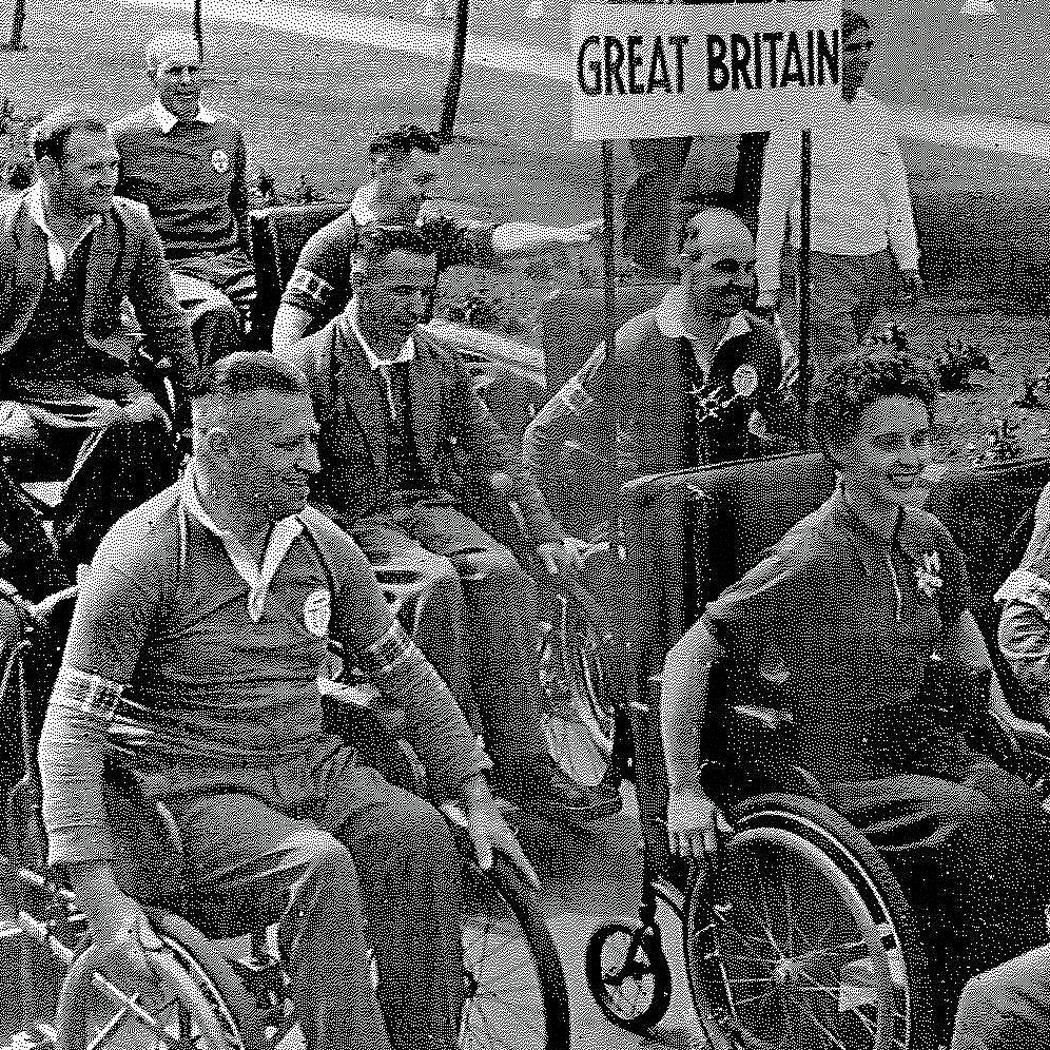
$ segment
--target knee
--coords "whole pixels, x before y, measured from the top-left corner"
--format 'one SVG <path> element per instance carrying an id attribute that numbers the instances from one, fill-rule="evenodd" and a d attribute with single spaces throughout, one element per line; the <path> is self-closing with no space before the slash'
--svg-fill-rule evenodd
<path id="1" fill-rule="evenodd" d="M 477 556 L 476 565 L 478 576 L 500 590 L 516 592 L 527 589 L 529 578 L 512 552 L 502 545 L 495 545 Z"/>
<path id="2" fill-rule="evenodd" d="M 399 828 L 398 840 L 411 857 L 411 862 L 417 869 L 414 878 L 439 877 L 446 882 L 458 872 L 460 863 L 458 850 L 447 822 L 432 805 L 416 796 L 405 793 L 399 797 L 394 824 Z"/>

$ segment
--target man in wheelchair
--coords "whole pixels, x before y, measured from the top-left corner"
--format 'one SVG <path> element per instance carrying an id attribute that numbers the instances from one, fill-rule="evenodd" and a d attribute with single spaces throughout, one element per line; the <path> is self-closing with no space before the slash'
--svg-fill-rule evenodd
<path id="1" fill-rule="evenodd" d="M 54 519 L 55 540 L 70 565 L 87 561 L 112 522 L 174 480 L 177 465 L 169 415 L 157 400 L 139 366 L 138 337 L 125 312 L 130 301 L 149 357 L 172 362 L 176 394 L 186 389 L 195 367 L 188 329 L 177 306 L 159 237 L 144 207 L 113 195 L 119 160 L 104 122 L 87 111 L 67 109 L 50 114 L 35 128 L 33 145 L 39 179 L 30 189 L 0 204 L 0 391 L 0 449 L 21 473 L 59 475 L 66 483 Z"/>
<path id="2" fill-rule="evenodd" d="M 203 915 L 219 896 L 279 924 L 279 937 L 308 1049 L 454 1047 L 463 983 L 458 901 L 460 860 L 446 823 L 434 808 L 357 762 L 356 751 L 324 730 L 318 679 L 325 667 L 330 635 L 340 640 L 386 698 L 405 710 L 407 736 L 423 762 L 435 797 L 461 803 L 483 868 L 497 847 L 536 879 L 492 800 L 483 772 L 491 766 L 446 688 L 394 619 L 361 552 L 330 520 L 306 506 L 310 476 L 317 471 L 317 427 L 303 375 L 268 354 L 237 353 L 212 366 L 193 399 L 194 455 L 182 480 L 118 522 L 102 543 L 80 595 L 39 747 L 49 862 L 66 872 L 105 971 L 149 979 L 149 952 L 157 947 L 140 902 L 163 903 L 163 890 L 149 889 L 148 873 L 134 870 L 138 829 L 108 818 L 103 795 L 104 764 L 114 760 L 135 774 L 146 797 L 169 807 L 185 845 L 187 881 Z M 380 976 L 378 998 L 367 961 L 373 947 Z"/>
<path id="3" fill-rule="evenodd" d="M 788 532 L 761 563 L 719 596 L 667 656 L 662 687 L 661 722 L 670 788 L 667 816 L 670 845 L 679 856 L 714 859 L 729 828 L 725 811 L 701 788 L 696 727 L 703 725 L 714 664 L 723 661 L 734 697 L 782 711 L 790 722 L 789 754 L 815 778 L 814 789 L 878 848 L 907 890 L 926 934 L 934 940 L 930 961 L 936 996 L 950 1008 L 967 978 L 1047 940 L 1044 907 L 1050 898 L 1050 824 L 1033 789 L 970 745 L 989 725 L 987 691 L 974 686 L 990 677 L 988 652 L 970 610 L 966 565 L 945 526 L 920 508 L 928 490 L 921 474 L 931 455 L 929 428 L 936 387 L 928 366 L 898 350 L 874 350 L 841 356 L 816 389 L 812 412 L 812 432 L 838 473 L 838 488 L 824 505 Z"/>

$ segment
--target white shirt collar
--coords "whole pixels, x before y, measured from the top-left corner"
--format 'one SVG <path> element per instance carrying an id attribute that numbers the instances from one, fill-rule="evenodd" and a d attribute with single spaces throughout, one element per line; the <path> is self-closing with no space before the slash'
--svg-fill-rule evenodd
<path id="1" fill-rule="evenodd" d="M 43 203 L 43 182 L 38 180 L 29 190 L 26 197 L 26 205 L 29 216 L 45 235 L 47 239 L 49 263 L 56 278 L 60 280 L 64 274 L 68 264 L 69 257 L 83 242 L 89 234 L 101 224 L 102 217 L 96 214 L 90 220 L 84 230 L 71 247 L 68 254 L 62 244 L 48 226 Z"/>
<path id="2" fill-rule="evenodd" d="M 376 355 L 361 332 L 358 323 L 358 303 L 355 295 L 351 300 L 346 312 L 350 329 L 360 345 L 370 369 L 374 372 L 386 366 L 407 363 L 414 360 L 416 352 L 414 337 L 410 336 L 398 353 L 393 359 L 385 359 Z"/>
<path id="3" fill-rule="evenodd" d="M 668 338 L 695 341 L 698 337 L 689 332 L 684 324 L 685 301 L 685 290 L 681 285 L 670 288 L 657 307 L 655 317 L 657 325 L 662 334 Z M 724 334 L 714 349 L 716 351 L 729 340 L 753 331 L 745 312 L 741 310 L 732 317 Z"/>
<path id="4" fill-rule="evenodd" d="M 187 123 L 197 122 L 204 124 L 214 124 L 216 120 L 216 114 L 200 104 L 197 114 L 188 120 L 175 116 L 165 107 L 159 98 L 155 98 L 151 107 L 151 111 L 163 134 L 168 134 L 182 120 Z"/>
<path id="5" fill-rule="evenodd" d="M 303 523 L 297 514 L 288 516 L 275 523 L 271 530 L 261 568 L 233 532 L 220 527 L 203 507 L 198 493 L 195 466 L 191 459 L 183 475 L 180 494 L 183 509 L 220 540 L 233 566 L 249 588 L 247 610 L 254 623 L 260 621 L 272 580 L 295 540 L 303 531 Z"/>

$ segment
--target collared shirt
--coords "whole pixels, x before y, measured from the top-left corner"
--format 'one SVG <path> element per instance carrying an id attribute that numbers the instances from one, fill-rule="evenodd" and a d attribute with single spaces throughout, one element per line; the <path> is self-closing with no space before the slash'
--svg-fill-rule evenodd
<path id="1" fill-rule="evenodd" d="M 49 263 L 56 279 L 61 280 L 67 268 L 70 257 L 91 233 L 98 228 L 102 220 L 101 215 L 94 215 L 68 251 L 47 225 L 43 200 L 43 183 L 38 181 L 29 191 L 26 197 L 27 212 L 47 238 L 47 244 Z"/>
<path id="2" fill-rule="evenodd" d="M 936 721 L 940 714 L 924 707 L 922 688 L 927 668 L 948 627 L 954 627 L 970 600 L 964 558 L 945 527 L 930 513 L 906 508 L 891 538 L 880 536 L 859 518 L 839 489 L 819 509 L 788 531 L 768 556 L 707 606 L 702 621 L 728 650 L 734 674 L 756 691 L 763 705 L 787 709 L 793 715 L 799 761 L 824 782 L 880 777 L 916 764 L 950 758 L 953 735 Z"/>
<path id="3" fill-rule="evenodd" d="M 916 269 L 919 257 L 908 180 L 895 130 L 885 106 L 862 89 L 850 104 L 841 98 L 821 112 L 822 120 L 812 131 L 812 249 L 821 253 L 856 256 L 871 255 L 891 247 L 902 269 Z M 757 243 L 756 272 L 760 291 L 778 289 L 786 218 L 790 217 L 792 243 L 797 246 L 799 226 L 800 131 L 795 127 L 773 130 L 765 148 Z"/>
<path id="4" fill-rule="evenodd" d="M 414 338 L 410 336 L 402 347 L 393 358 L 382 358 L 376 354 L 360 330 L 359 323 L 359 305 L 355 296 L 346 310 L 348 325 L 359 345 L 371 370 L 375 372 L 393 365 L 408 363 L 414 360 L 416 352 Z"/>
<path id="5" fill-rule="evenodd" d="M 657 307 L 655 317 L 657 325 L 663 335 L 672 339 L 683 339 L 693 345 L 696 361 L 705 374 L 709 371 L 711 362 L 722 346 L 734 338 L 749 334 L 753 329 L 744 311 L 740 311 L 729 320 L 726 330 L 702 361 L 696 352 L 698 343 L 702 341 L 701 337 L 689 331 L 685 322 L 687 290 L 682 285 L 670 288 Z"/>
<path id="6" fill-rule="evenodd" d="M 189 123 L 214 124 L 216 120 L 216 115 L 204 106 L 199 106 L 197 114 L 190 118 L 179 117 L 170 112 L 163 104 L 159 98 L 155 98 L 151 107 L 152 114 L 161 130 L 165 134 L 169 134 L 179 122 Z"/>
<path id="7" fill-rule="evenodd" d="M 304 531 L 300 515 L 291 515 L 275 523 L 270 531 L 261 567 L 247 550 L 232 530 L 221 528 L 207 512 L 201 503 L 197 488 L 196 472 L 191 461 L 184 474 L 181 483 L 181 499 L 184 509 L 221 541 L 234 567 L 249 588 L 247 607 L 249 615 L 256 624 L 261 619 L 270 585 L 274 576 L 295 540 Z"/>

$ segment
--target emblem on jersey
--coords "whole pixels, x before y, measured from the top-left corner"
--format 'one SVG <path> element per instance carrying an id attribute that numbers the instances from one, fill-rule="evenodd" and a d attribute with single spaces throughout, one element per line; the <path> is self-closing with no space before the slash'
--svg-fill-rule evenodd
<path id="1" fill-rule="evenodd" d="M 215 171 L 221 174 L 226 173 L 230 167 L 230 157 L 224 150 L 218 149 L 213 152 L 211 158 L 211 162 Z"/>
<path id="2" fill-rule="evenodd" d="M 308 632 L 317 637 L 323 637 L 327 635 L 331 616 L 331 597 L 329 591 L 325 589 L 320 589 L 313 592 L 306 598 L 303 608 L 303 616 L 304 624 Z"/>
<path id="3" fill-rule="evenodd" d="M 732 383 L 735 393 L 741 397 L 747 397 L 751 395 L 757 390 L 759 383 L 759 377 L 756 369 L 748 363 L 737 368 L 732 377 Z"/>

